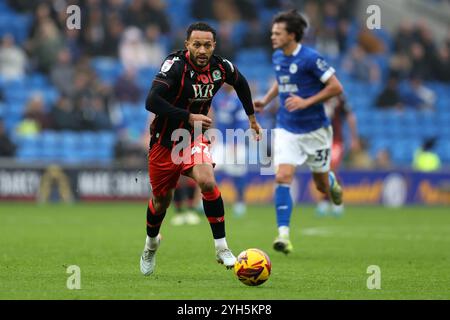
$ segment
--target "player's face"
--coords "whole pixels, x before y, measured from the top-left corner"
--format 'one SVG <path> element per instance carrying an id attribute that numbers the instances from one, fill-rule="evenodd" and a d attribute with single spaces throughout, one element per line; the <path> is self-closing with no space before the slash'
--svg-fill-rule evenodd
<path id="1" fill-rule="evenodd" d="M 274 23 L 272 26 L 271 37 L 272 45 L 273 49 L 282 49 L 289 45 L 292 41 L 295 41 L 295 34 L 293 33 L 288 33 L 286 29 L 286 25 L 283 21 L 282 23 Z"/>
<path id="2" fill-rule="evenodd" d="M 185 45 L 189 52 L 190 58 L 193 63 L 199 67 L 203 67 L 207 65 L 214 51 L 216 43 L 215 43 L 212 32 L 204 31 L 194 30 L 191 34 L 190 38 L 185 41 Z"/>

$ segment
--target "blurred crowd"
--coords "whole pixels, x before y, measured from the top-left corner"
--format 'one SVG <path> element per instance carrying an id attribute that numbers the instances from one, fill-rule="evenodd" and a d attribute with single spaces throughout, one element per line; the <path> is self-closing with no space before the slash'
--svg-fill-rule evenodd
<path id="1" fill-rule="evenodd" d="M 45 129 L 60 130 L 121 130 L 116 105 L 121 102 L 138 104 L 144 100 L 146 93 L 136 74 L 143 68 L 159 68 L 160 64 L 168 53 L 183 46 L 186 25 L 181 24 L 171 16 L 172 4 L 179 1 L 147 0 L 61 0 L 51 1 L 3 0 L 18 13 L 31 15 L 33 22 L 26 40 L 19 44 L 12 35 L 6 34 L 1 38 L 0 53 L 0 76 L 4 79 L 15 79 L 34 72 L 44 74 L 58 91 L 58 97 L 50 108 L 45 108 L 45 100 L 39 92 L 30 96 L 21 120 L 15 130 L 19 135 L 31 134 Z M 421 109 L 432 109 L 436 98 L 435 93 L 426 86 L 426 81 L 450 82 L 450 34 L 444 42 L 437 43 L 426 21 L 403 21 L 395 34 L 387 35 L 381 31 L 377 33 L 360 27 L 355 17 L 356 0 L 314 1 L 260 0 L 191 0 L 186 7 L 190 10 L 185 14 L 192 19 L 210 21 L 218 30 L 218 53 L 232 60 L 241 49 L 263 48 L 270 55 L 270 20 L 277 11 L 297 7 L 306 15 L 311 24 L 304 42 L 314 46 L 334 62 L 338 63 L 340 71 L 353 80 L 382 86 L 374 104 L 380 108 L 395 108 L 400 110 L 406 106 Z M 92 59 L 99 56 L 119 59 L 124 69 L 113 83 L 108 83 L 99 78 L 92 67 Z M 72 4 L 80 5 L 81 11 L 81 30 L 66 28 L 66 7 Z M 384 69 L 373 56 L 384 57 L 387 65 Z M 3 94 L 0 90 L 0 103 Z M 152 79 L 147 79 L 149 86 Z"/>

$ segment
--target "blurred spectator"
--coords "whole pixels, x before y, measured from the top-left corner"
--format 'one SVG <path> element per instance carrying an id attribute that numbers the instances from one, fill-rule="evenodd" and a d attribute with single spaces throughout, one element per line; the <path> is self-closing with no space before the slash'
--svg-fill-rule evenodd
<path id="1" fill-rule="evenodd" d="M 430 89 L 424 86 L 422 80 L 418 77 L 414 76 L 403 86 L 401 86 L 400 92 L 402 103 L 405 105 L 416 109 L 425 110 L 433 109 L 436 100 L 436 96 L 434 92 Z"/>
<path id="2" fill-rule="evenodd" d="M 16 147 L 12 141 L 11 140 L 6 131 L 3 121 L 3 119 L 0 119 L 0 157 L 12 157 L 15 155 Z"/>
<path id="3" fill-rule="evenodd" d="M 55 105 L 52 109 L 50 114 L 52 121 L 53 125 L 53 129 L 58 130 L 80 130 L 81 126 L 80 119 L 78 115 L 74 113 L 72 102 L 69 98 L 65 96 L 61 96 L 58 100 Z"/>
<path id="4" fill-rule="evenodd" d="M 419 77 L 423 79 L 426 79 L 430 77 L 431 68 L 430 67 L 430 62 L 426 60 L 424 47 L 420 43 L 416 42 L 412 44 L 410 49 L 411 69 L 411 74 Z"/>
<path id="5" fill-rule="evenodd" d="M 360 148 L 356 150 L 355 150 L 349 154 L 349 167 L 356 169 L 373 169 L 375 164 L 368 151 L 368 141 L 364 138 L 360 138 Z"/>
<path id="6" fill-rule="evenodd" d="M 64 41 L 64 45 L 69 51 L 72 63 L 73 62 L 77 62 L 80 57 L 81 56 L 83 51 L 81 45 L 81 35 L 80 30 L 74 29 L 70 30 L 70 29 L 65 28 Z"/>
<path id="7" fill-rule="evenodd" d="M 336 57 L 338 56 L 340 52 L 339 45 L 337 38 L 337 34 L 336 29 L 326 28 L 319 32 L 316 42 L 317 50 L 323 54 L 323 55 L 332 57 Z"/>
<path id="8" fill-rule="evenodd" d="M 82 30 L 82 36 L 84 45 L 88 53 L 92 55 L 99 55 L 103 54 L 103 45 L 105 41 L 106 37 L 106 32 L 105 27 L 103 23 L 103 19 L 102 12 L 100 8 L 95 6 L 96 7 L 91 7 L 88 13 L 86 25 Z"/>
<path id="9" fill-rule="evenodd" d="M 124 3 L 129 1 L 127 0 L 107 0 L 106 12 L 105 12 L 107 16 L 113 15 L 117 15 L 121 16 L 124 11 L 126 7 L 126 3 Z"/>
<path id="10" fill-rule="evenodd" d="M 45 129 L 51 129 L 51 120 L 49 116 L 45 111 L 45 108 L 43 98 L 40 93 L 34 93 L 30 98 L 26 107 L 23 118 L 19 123 L 16 128 L 17 134 L 24 136 L 33 136 Z"/>
<path id="11" fill-rule="evenodd" d="M 315 1 L 309 1 L 305 2 L 304 11 L 304 15 L 308 18 L 309 26 L 303 40 L 304 44 L 313 46 L 315 45 L 317 36 L 320 30 L 321 21 L 319 4 Z"/>
<path id="12" fill-rule="evenodd" d="M 88 120 L 90 125 L 91 129 L 95 131 L 104 130 L 111 130 L 112 126 L 110 118 L 108 113 L 105 107 L 105 104 L 102 96 L 98 95 L 92 99 L 92 107 L 86 110 L 85 115 L 85 120 Z"/>
<path id="13" fill-rule="evenodd" d="M 39 3 L 38 1 L 20 0 L 8 0 L 6 1 L 10 7 L 19 12 L 31 12 L 35 10 Z"/>
<path id="14" fill-rule="evenodd" d="M 437 56 L 437 52 L 433 34 L 430 28 L 429 23 L 426 19 L 421 18 L 416 24 L 416 36 L 417 40 L 423 48 L 424 50 L 425 61 L 430 64 L 435 60 Z"/>
<path id="15" fill-rule="evenodd" d="M 135 26 L 141 29 L 143 29 L 147 24 L 152 22 L 147 20 L 148 16 L 145 11 L 144 0 L 131 0 L 129 5 L 124 15 L 124 19 L 127 26 Z"/>
<path id="16" fill-rule="evenodd" d="M 247 48 L 268 47 L 271 51 L 270 35 L 266 32 L 259 19 L 253 19 L 248 23 L 248 27 L 245 32 L 242 43 L 242 47 Z"/>
<path id="17" fill-rule="evenodd" d="M 190 12 L 192 17 L 197 20 L 209 20 L 214 19 L 214 15 L 212 7 L 213 3 L 213 1 L 207 0 L 192 0 L 191 7 L 191 12 Z"/>
<path id="18" fill-rule="evenodd" d="M 407 78 L 410 76 L 411 72 L 411 61 L 408 56 L 408 55 L 404 53 L 399 53 L 401 54 L 395 54 L 391 57 L 390 62 L 390 67 L 389 65 L 390 71 L 391 73 L 395 73 L 398 77 L 398 78 L 402 80 Z"/>
<path id="19" fill-rule="evenodd" d="M 217 38 L 216 52 L 220 55 L 227 59 L 234 59 L 234 55 L 236 51 L 236 49 L 234 45 L 234 41 L 232 33 L 233 27 L 233 23 L 227 22 L 220 22 L 217 32 L 218 33 Z"/>
<path id="20" fill-rule="evenodd" d="M 44 73 L 48 73 L 52 65 L 57 61 L 57 57 L 58 53 L 63 46 L 63 40 L 59 31 L 55 23 L 52 20 L 48 19 L 41 23 L 38 27 L 36 35 L 32 38 L 28 44 L 29 53 L 36 58 L 36 63 L 39 70 Z"/>
<path id="21" fill-rule="evenodd" d="M 375 36 L 374 32 L 366 28 L 362 28 L 358 36 L 358 44 L 366 53 L 371 54 L 381 54 L 385 52 L 386 50 L 385 46 L 382 40 Z"/>
<path id="22" fill-rule="evenodd" d="M 257 19 L 258 17 L 258 10 L 257 3 L 254 2 L 256 1 L 250 0 L 234 0 L 234 4 L 237 8 L 243 20 L 248 21 L 253 21 Z"/>
<path id="23" fill-rule="evenodd" d="M 377 98 L 375 103 L 376 107 L 383 109 L 394 108 L 401 109 L 403 106 L 399 92 L 398 84 L 398 79 L 395 75 L 391 75 L 387 81 L 387 85 L 386 86 Z"/>
<path id="24" fill-rule="evenodd" d="M 119 50 L 119 56 L 121 61 L 123 65 L 126 70 L 138 70 L 144 67 L 150 66 L 152 61 L 151 60 L 147 53 L 147 48 L 143 38 L 142 33 L 138 28 L 134 27 L 128 27 L 124 32 L 120 43 Z"/>
<path id="25" fill-rule="evenodd" d="M 132 128 L 124 126 L 119 130 L 118 134 L 118 138 L 115 147 L 115 157 L 118 162 L 123 165 L 132 166 L 141 166 L 145 164 L 147 157 L 147 153 L 149 145 L 147 141 L 149 141 L 149 136 L 136 131 Z M 147 133 L 149 130 L 146 130 Z M 145 139 L 145 143 L 143 142 Z"/>
<path id="26" fill-rule="evenodd" d="M 407 20 L 403 20 L 405 21 L 402 21 L 396 34 L 394 37 L 394 48 L 395 52 L 400 53 L 408 53 L 411 46 L 414 41 L 413 28 L 411 21 Z"/>
<path id="27" fill-rule="evenodd" d="M 57 61 L 52 67 L 50 73 L 50 78 L 54 86 L 64 95 L 68 96 L 72 96 L 74 92 L 73 80 L 74 78 L 75 70 L 71 62 L 71 58 L 69 50 L 66 48 L 60 50 L 58 54 Z"/>
<path id="28" fill-rule="evenodd" d="M 234 1 L 235 0 L 222 0 L 220 1 L 213 1 L 213 10 L 215 18 L 220 22 L 218 23 L 225 22 L 236 22 L 241 20 L 241 18 L 239 10 Z"/>
<path id="29" fill-rule="evenodd" d="M 337 35 L 336 35 L 339 48 L 339 53 L 341 54 L 345 54 L 343 53 L 347 52 L 348 46 L 348 41 L 350 29 L 350 21 L 347 19 L 341 19 L 339 22 L 338 26 Z"/>
<path id="30" fill-rule="evenodd" d="M 385 148 L 383 148 L 376 153 L 375 160 L 375 166 L 377 169 L 381 169 L 386 170 L 392 169 L 393 166 L 392 165 L 391 156 L 389 150 Z"/>
<path id="31" fill-rule="evenodd" d="M 214 18 L 213 7 L 213 1 L 209 0 L 192 0 L 191 7 L 190 5 L 191 11 L 191 16 L 197 20 L 210 20 Z"/>
<path id="32" fill-rule="evenodd" d="M 366 53 L 360 46 L 356 45 L 357 46 L 353 47 L 349 55 L 345 59 L 343 63 L 343 67 L 346 72 L 352 77 L 356 80 L 375 83 L 379 81 L 380 77 L 380 71 L 378 65 L 371 61 L 371 60 Z"/>
<path id="33" fill-rule="evenodd" d="M 8 79 L 15 79 L 20 78 L 24 75 L 27 62 L 27 58 L 23 49 L 15 45 L 13 36 L 11 34 L 7 34 L 3 36 L 1 41 L 0 52 L 0 74 L 3 78 Z"/>
<path id="34" fill-rule="evenodd" d="M 161 63 L 167 55 L 165 48 L 161 42 L 161 33 L 158 25 L 150 24 L 145 29 L 144 46 L 148 60 L 148 66 L 152 67 L 157 68 L 159 67 Z"/>
<path id="35" fill-rule="evenodd" d="M 125 29 L 125 27 L 121 20 L 119 16 L 113 15 L 108 17 L 104 43 L 103 42 L 102 49 L 102 53 L 104 56 L 117 57 L 117 52 L 121 39 L 123 33 Z"/>
<path id="36" fill-rule="evenodd" d="M 90 69 L 85 67 L 80 67 L 80 71 L 76 73 L 74 83 L 75 91 L 73 100 L 74 102 L 74 111 L 80 120 L 81 126 L 81 130 L 107 130 L 112 128 L 112 124 L 109 115 L 109 108 L 112 103 L 113 97 L 113 91 L 107 86 L 97 82 Z"/>
<path id="37" fill-rule="evenodd" d="M 166 7 L 165 1 L 161 0 L 146 0 L 145 5 L 144 12 L 146 13 L 147 19 L 146 23 L 145 23 L 144 27 L 149 24 L 153 24 L 157 25 L 163 34 L 168 34 L 171 30 L 170 21 L 165 11 L 165 5 Z"/>
<path id="38" fill-rule="evenodd" d="M 414 155 L 413 164 L 413 169 L 417 171 L 430 172 L 439 170 L 441 165 L 439 155 L 433 151 L 436 142 L 436 138 L 432 137 L 434 138 L 429 138 L 425 140 L 423 144 L 419 149 L 415 151 Z"/>
<path id="39" fill-rule="evenodd" d="M 114 87 L 114 92 L 116 97 L 118 101 L 123 102 L 127 102 L 136 103 L 140 101 L 141 95 L 141 91 L 136 81 L 136 74 L 133 69 L 129 69 L 124 72 L 117 80 Z"/>
<path id="40" fill-rule="evenodd" d="M 332 2 L 326 2 L 323 8 L 323 15 L 322 22 L 319 29 L 316 42 L 317 47 L 320 52 L 327 56 L 337 57 L 339 53 L 339 46 L 337 34 L 338 26 L 339 22 L 338 17 L 338 7 L 336 3 Z"/>
<path id="41" fill-rule="evenodd" d="M 439 50 L 438 58 L 435 62 L 433 69 L 433 74 L 435 74 L 438 81 L 446 82 L 450 82 L 450 50 L 448 45 L 443 45 Z"/>

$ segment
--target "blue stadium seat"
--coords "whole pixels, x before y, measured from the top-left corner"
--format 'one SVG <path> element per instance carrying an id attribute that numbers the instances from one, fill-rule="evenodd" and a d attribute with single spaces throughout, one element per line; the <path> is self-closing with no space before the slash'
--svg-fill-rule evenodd
<path id="1" fill-rule="evenodd" d="M 41 142 L 38 136 L 27 137 L 19 136 L 15 138 L 18 148 L 16 153 L 18 161 L 26 162 L 38 160 L 41 158 L 41 154 L 42 146 Z"/>
<path id="2" fill-rule="evenodd" d="M 98 57 L 93 59 L 92 60 L 92 65 L 98 77 L 103 81 L 109 84 L 113 84 L 117 79 L 123 71 L 123 67 L 120 62 L 116 59 L 107 57 Z"/>
<path id="3" fill-rule="evenodd" d="M 138 71 L 136 76 L 136 80 L 139 86 L 145 93 L 148 91 L 152 84 L 152 82 L 155 76 L 159 71 L 159 68 L 155 68 L 147 67 L 146 68 L 142 68 Z"/>
<path id="4" fill-rule="evenodd" d="M 100 145 L 105 146 L 108 148 L 114 148 L 114 146 L 116 142 L 116 137 L 114 133 L 112 132 L 104 131 L 102 131 L 97 134 L 97 143 Z"/>
<path id="5" fill-rule="evenodd" d="M 28 75 L 25 79 L 25 85 L 29 88 L 36 90 L 41 90 L 46 89 L 47 86 L 49 86 L 49 82 L 47 78 L 43 74 L 39 73 L 34 73 L 30 75 Z"/>
<path id="6" fill-rule="evenodd" d="M 253 67 L 257 66 L 258 64 L 263 65 L 268 64 L 270 63 L 270 59 L 268 53 L 263 49 L 243 49 L 237 53 L 236 62 L 238 66 L 241 65 L 246 64 Z"/>
<path id="7" fill-rule="evenodd" d="M 237 22 L 233 24 L 232 35 L 233 42 L 234 42 L 236 46 L 241 46 L 244 39 L 245 34 L 247 33 L 248 27 L 247 23 L 245 22 Z"/>

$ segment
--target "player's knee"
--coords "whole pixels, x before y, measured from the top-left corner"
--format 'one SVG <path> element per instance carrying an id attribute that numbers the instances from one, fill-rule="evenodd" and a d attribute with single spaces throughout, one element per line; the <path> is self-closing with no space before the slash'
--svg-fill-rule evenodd
<path id="1" fill-rule="evenodd" d="M 285 172 L 277 172 L 276 177 L 276 182 L 279 184 L 289 184 L 291 183 L 293 179 L 293 175 L 289 173 Z"/>
<path id="2" fill-rule="evenodd" d="M 215 179 L 203 179 L 198 182 L 198 183 L 202 193 L 206 192 L 210 192 L 214 191 L 216 184 L 217 183 L 213 180 Z"/>
<path id="3" fill-rule="evenodd" d="M 170 197 L 154 197 L 153 200 L 153 206 L 156 212 L 160 213 L 165 211 L 170 205 L 170 201 L 171 201 Z"/>

